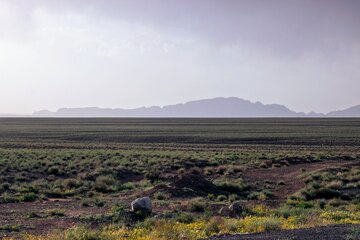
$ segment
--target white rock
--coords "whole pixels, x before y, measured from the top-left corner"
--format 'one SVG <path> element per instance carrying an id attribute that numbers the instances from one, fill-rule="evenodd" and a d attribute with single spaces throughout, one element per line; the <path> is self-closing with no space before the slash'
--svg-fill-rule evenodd
<path id="1" fill-rule="evenodd" d="M 139 211 L 147 213 L 151 213 L 152 211 L 152 203 L 150 198 L 148 197 L 144 197 L 136 199 L 131 203 L 131 210 L 135 212 Z"/>

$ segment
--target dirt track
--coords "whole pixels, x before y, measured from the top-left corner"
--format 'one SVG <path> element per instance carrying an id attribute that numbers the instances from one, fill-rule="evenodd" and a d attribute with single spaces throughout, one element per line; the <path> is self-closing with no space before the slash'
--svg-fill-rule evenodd
<path id="1" fill-rule="evenodd" d="M 287 230 L 277 231 L 262 233 L 251 234 L 233 235 L 227 235 L 212 237 L 207 240 L 360 240 L 360 225 L 333 225 L 331 226 L 305 229 Z"/>
<path id="2" fill-rule="evenodd" d="M 302 169 L 306 171 L 307 173 L 312 172 L 316 172 L 331 168 L 359 165 L 359 161 L 349 161 L 327 160 L 327 161 L 308 163 L 295 164 L 293 165 L 276 168 L 258 169 L 250 169 L 245 172 L 243 177 L 246 182 L 252 183 L 256 183 L 262 185 L 264 185 L 266 181 L 271 181 L 270 188 L 273 191 L 275 200 L 285 200 L 288 196 L 305 187 L 304 180 L 301 178 L 302 174 Z M 280 181 L 285 181 L 283 186 L 276 183 Z"/>

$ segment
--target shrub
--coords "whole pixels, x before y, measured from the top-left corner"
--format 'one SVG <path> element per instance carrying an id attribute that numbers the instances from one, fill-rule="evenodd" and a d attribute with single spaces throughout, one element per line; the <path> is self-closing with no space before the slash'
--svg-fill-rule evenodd
<path id="1" fill-rule="evenodd" d="M 82 199 L 81 202 L 81 206 L 84 207 L 90 207 L 92 202 L 91 200 L 87 199 Z"/>
<path id="2" fill-rule="evenodd" d="M 89 191 L 87 194 L 87 196 L 90 198 L 92 198 L 97 194 L 93 191 Z"/>
<path id="3" fill-rule="evenodd" d="M 260 165 L 261 168 L 268 168 L 268 164 L 266 162 L 262 162 Z"/>
<path id="4" fill-rule="evenodd" d="M 208 194 L 207 197 L 210 201 L 214 201 L 216 199 L 214 194 Z"/>
<path id="5" fill-rule="evenodd" d="M 251 193 L 247 196 L 248 201 L 249 200 L 257 200 L 260 194 L 259 192 L 253 192 Z"/>
<path id="6" fill-rule="evenodd" d="M 326 188 L 321 188 L 319 189 L 309 189 L 305 191 L 302 192 L 302 193 L 306 200 L 323 199 L 328 199 L 337 198 L 341 195 L 340 194 L 338 191 Z"/>
<path id="7" fill-rule="evenodd" d="M 127 207 L 126 206 L 123 202 L 117 202 L 112 208 L 112 212 L 115 213 L 124 213 Z"/>
<path id="8" fill-rule="evenodd" d="M 99 199 L 95 199 L 94 204 L 96 205 L 94 206 L 101 207 L 107 206 L 106 205 L 106 201 Z"/>
<path id="9" fill-rule="evenodd" d="M 24 202 L 32 202 L 38 199 L 38 198 L 37 194 L 36 194 L 32 192 L 28 193 L 27 193 L 23 195 L 20 198 L 19 196 L 19 201 Z"/>
<path id="10" fill-rule="evenodd" d="M 340 200 L 338 199 L 332 199 L 327 203 L 331 206 L 334 207 L 338 207 L 344 203 Z"/>
<path id="11" fill-rule="evenodd" d="M 197 167 L 193 167 L 195 168 L 191 168 L 189 171 L 189 173 L 196 175 L 202 174 L 201 173 L 201 169 Z"/>
<path id="12" fill-rule="evenodd" d="M 279 163 L 276 163 L 272 164 L 273 169 L 274 168 L 278 168 L 281 167 L 281 164 Z"/>
<path id="13" fill-rule="evenodd" d="M 66 216 L 64 212 L 64 211 L 57 209 L 52 209 L 54 210 L 49 210 L 48 212 L 50 216 L 57 217 L 62 217 Z"/>
<path id="14" fill-rule="evenodd" d="M 152 170 L 150 171 L 145 174 L 145 178 L 149 180 L 152 184 L 153 183 L 160 180 L 161 178 L 161 173 L 158 171 Z"/>
<path id="15" fill-rule="evenodd" d="M 321 218 L 322 218 L 330 222 L 330 223 L 343 224 L 359 224 L 360 222 L 360 214 L 347 211 L 343 211 L 339 210 L 340 211 L 334 211 L 324 212 L 320 214 Z"/>
<path id="16" fill-rule="evenodd" d="M 264 221 L 263 222 L 264 230 L 266 231 L 270 231 L 279 230 L 281 227 L 281 221 L 277 219 L 273 218 L 268 218 Z"/>
<path id="17" fill-rule="evenodd" d="M 323 199 L 322 198 L 319 202 L 319 207 L 320 209 L 324 209 L 326 205 L 326 201 Z"/>
<path id="18" fill-rule="evenodd" d="M 55 166 L 51 166 L 53 167 L 48 168 L 48 173 L 52 175 L 58 175 L 60 172 L 59 168 Z"/>
<path id="19" fill-rule="evenodd" d="M 287 204 L 293 207 L 304 209 L 312 208 L 314 207 L 312 203 L 300 200 L 293 200 L 289 199 L 287 202 Z"/>
<path id="20" fill-rule="evenodd" d="M 236 194 L 244 194 L 244 191 L 248 190 L 249 186 L 244 183 L 241 179 L 237 179 L 239 180 L 231 181 L 218 181 L 214 183 L 223 191 Z"/>
<path id="21" fill-rule="evenodd" d="M 34 212 L 31 212 L 27 214 L 27 218 L 31 218 L 29 219 L 34 218 L 40 218 L 42 217 L 38 214 Z"/>
<path id="22" fill-rule="evenodd" d="M 5 193 L 1 195 L 0 202 L 3 203 L 11 203 L 18 202 L 19 200 L 19 199 L 7 193 Z"/>
<path id="23" fill-rule="evenodd" d="M 318 214 L 317 213 L 316 209 L 310 208 L 312 209 L 308 208 L 304 209 L 305 208 L 299 208 L 288 206 L 285 205 L 285 206 L 279 208 L 275 211 L 275 215 L 278 216 L 283 217 L 287 219 L 291 219 L 291 222 L 294 224 L 304 224 L 309 222 L 309 217 L 314 216 L 314 214 Z"/>
<path id="24" fill-rule="evenodd" d="M 116 181 L 113 176 L 109 175 L 105 175 L 107 176 L 101 176 L 97 177 L 94 185 L 94 189 L 99 192 L 106 193 L 112 192 L 116 190 L 114 186 L 114 185 Z"/>
<path id="25" fill-rule="evenodd" d="M 189 213 L 183 212 L 182 212 L 178 214 L 174 217 L 175 222 L 176 221 L 182 223 L 190 223 L 194 222 L 195 219 L 193 215 Z"/>
<path id="26" fill-rule="evenodd" d="M 2 183 L 0 186 L 0 191 L 6 191 L 10 189 L 11 185 L 12 184 L 5 182 L 7 183 Z"/>
<path id="27" fill-rule="evenodd" d="M 161 192 L 157 192 L 154 194 L 154 198 L 158 200 L 164 200 L 168 198 L 168 197 L 165 193 Z"/>
<path id="28" fill-rule="evenodd" d="M 205 167 L 204 170 L 204 174 L 210 176 L 208 175 L 212 175 L 214 171 L 215 170 L 211 167 Z"/>
<path id="29" fill-rule="evenodd" d="M 282 180 L 278 182 L 278 185 L 282 185 L 281 186 L 285 185 L 285 182 Z"/>
<path id="30" fill-rule="evenodd" d="M 217 217 L 215 217 L 211 219 L 210 220 L 207 225 L 206 225 L 204 230 L 206 235 L 209 236 L 211 236 L 219 233 L 221 229 L 220 228 L 220 224 L 221 226 L 224 222 L 223 218 Z"/>
<path id="31" fill-rule="evenodd" d="M 121 190 L 131 190 L 135 188 L 135 184 L 132 182 L 127 182 L 121 185 Z"/>
<path id="32" fill-rule="evenodd" d="M 223 175 L 225 173 L 226 169 L 226 167 L 224 166 L 220 166 L 216 168 L 216 173 Z"/>
<path id="33" fill-rule="evenodd" d="M 107 185 L 108 186 L 114 185 L 116 181 L 114 177 L 111 175 L 103 175 L 105 176 L 101 175 L 103 176 L 98 176 L 96 179 L 96 183 L 103 184 Z"/>
<path id="34" fill-rule="evenodd" d="M 74 188 L 80 188 L 78 187 L 82 186 L 82 182 L 79 181 L 79 180 L 72 178 L 67 179 L 63 180 L 63 187 L 71 189 Z"/>
<path id="35" fill-rule="evenodd" d="M 334 189 L 338 189 L 342 188 L 343 184 L 343 182 L 341 181 L 336 180 L 332 181 L 326 185 L 327 188 Z"/>
<path id="36" fill-rule="evenodd" d="M 203 202 L 198 201 L 194 201 L 190 203 L 190 211 L 195 212 L 204 212 L 205 210 L 205 203 Z"/>
<path id="37" fill-rule="evenodd" d="M 21 228 L 21 225 L 12 225 L 7 224 L 3 225 L 0 225 L 0 231 L 15 232 L 19 232 Z"/>
<path id="38" fill-rule="evenodd" d="M 102 240 L 101 236 L 96 232 L 94 231 L 92 231 L 84 227 L 76 227 L 70 229 L 65 232 L 64 240 Z"/>
<path id="39" fill-rule="evenodd" d="M 228 198 L 230 202 L 235 202 L 233 201 L 239 200 L 239 196 L 236 194 L 230 194 Z"/>
<path id="40" fill-rule="evenodd" d="M 185 168 L 181 168 L 176 172 L 180 175 L 186 174 L 184 173 L 186 172 Z"/>
<path id="41" fill-rule="evenodd" d="M 224 195 L 221 195 L 217 196 L 217 201 L 221 201 L 220 202 L 227 200 L 227 197 Z"/>
<path id="42" fill-rule="evenodd" d="M 270 231 L 279 230 L 281 227 L 281 222 L 278 218 L 272 217 L 253 217 L 249 216 L 251 217 L 245 217 L 241 223 L 241 228 L 246 232 L 255 232 Z"/>

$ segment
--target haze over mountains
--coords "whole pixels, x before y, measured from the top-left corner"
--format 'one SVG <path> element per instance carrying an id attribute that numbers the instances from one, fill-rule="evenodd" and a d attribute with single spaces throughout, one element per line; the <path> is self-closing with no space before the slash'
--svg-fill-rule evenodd
<path id="1" fill-rule="evenodd" d="M 250 102 L 250 101 L 234 97 L 225 98 L 219 97 L 220 98 L 207 99 L 192 101 L 182 104 L 169 105 L 162 107 L 157 106 L 149 107 L 143 107 L 132 109 L 117 109 L 92 107 L 84 108 L 62 108 L 55 112 L 44 110 L 33 113 L 30 117 L 360 117 L 360 105 L 343 110 L 333 111 L 327 114 L 311 112 L 311 113 L 296 112 L 291 110 L 285 106 L 277 104 L 263 104 L 260 102 Z"/>

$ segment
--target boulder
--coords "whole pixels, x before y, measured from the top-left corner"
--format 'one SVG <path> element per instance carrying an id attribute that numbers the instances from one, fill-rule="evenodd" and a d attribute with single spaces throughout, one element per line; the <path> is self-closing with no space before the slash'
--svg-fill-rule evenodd
<path id="1" fill-rule="evenodd" d="M 240 202 L 234 202 L 229 206 L 225 206 L 220 209 L 218 213 L 220 216 L 231 217 L 241 217 L 243 210 L 243 208 Z"/>
<path id="2" fill-rule="evenodd" d="M 228 206 L 224 206 L 218 211 L 220 212 L 218 212 L 220 216 L 227 217 L 228 217 L 232 214 L 231 213 Z"/>
<path id="3" fill-rule="evenodd" d="M 136 199 L 131 203 L 131 210 L 134 212 L 141 212 L 145 214 L 150 214 L 152 211 L 152 203 L 150 198 L 148 197 L 144 197 Z"/>
<path id="4" fill-rule="evenodd" d="M 231 213 L 232 216 L 236 216 L 237 217 L 241 216 L 242 212 L 243 212 L 243 208 L 240 202 L 239 201 L 232 203 L 229 207 L 229 209 Z"/>

